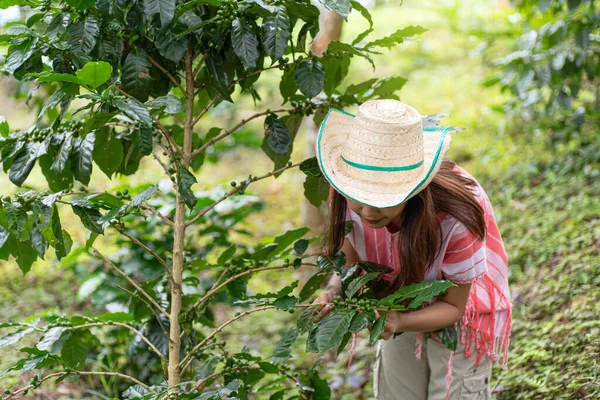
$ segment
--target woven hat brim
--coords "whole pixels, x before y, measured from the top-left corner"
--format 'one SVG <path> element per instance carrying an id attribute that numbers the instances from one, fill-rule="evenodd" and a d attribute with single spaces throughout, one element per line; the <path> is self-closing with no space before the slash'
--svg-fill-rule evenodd
<path id="1" fill-rule="evenodd" d="M 326 179 L 341 194 L 355 201 L 378 208 L 387 208 L 396 206 L 401 204 L 423 190 L 433 179 L 438 171 L 451 142 L 451 136 L 447 129 L 424 129 L 424 157 L 422 173 L 409 182 L 400 184 L 358 182 L 346 172 L 346 168 L 340 168 L 342 161 L 341 150 L 353 123 L 354 115 L 339 110 L 333 109 L 328 112 L 320 128 L 316 143 L 317 160 Z M 388 172 L 380 172 L 385 175 Z"/>

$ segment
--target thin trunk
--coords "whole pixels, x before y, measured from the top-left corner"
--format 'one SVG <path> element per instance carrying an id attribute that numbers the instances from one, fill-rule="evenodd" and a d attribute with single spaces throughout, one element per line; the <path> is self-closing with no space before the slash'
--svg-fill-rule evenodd
<path id="1" fill-rule="evenodd" d="M 180 344 L 181 346 L 180 334 L 179 315 L 181 311 L 182 299 L 182 284 L 183 258 L 185 235 L 185 228 L 186 206 L 181 194 L 177 190 L 176 201 L 176 212 L 174 230 L 173 261 L 172 273 L 173 277 L 173 282 L 171 290 L 170 331 L 168 373 L 168 383 L 172 393 L 179 391 L 173 388 L 181 382 L 179 363 L 180 359 Z M 186 100 L 183 153 L 181 159 L 181 163 L 183 167 L 188 168 L 190 161 L 190 156 L 192 152 L 192 139 L 194 115 L 193 116 L 194 90 L 194 81 L 191 49 L 189 49 L 185 56 L 186 78 Z"/>

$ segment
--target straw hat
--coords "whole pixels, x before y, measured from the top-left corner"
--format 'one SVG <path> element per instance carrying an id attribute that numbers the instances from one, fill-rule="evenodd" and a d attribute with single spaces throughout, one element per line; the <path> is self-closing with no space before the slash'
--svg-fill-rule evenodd
<path id="1" fill-rule="evenodd" d="M 378 208 L 392 207 L 401 204 L 424 189 L 432 180 L 438 171 L 451 142 L 451 136 L 448 128 L 423 128 L 422 116 L 411 106 L 395 100 L 372 100 L 361 105 L 356 116 L 337 109 L 331 109 L 321 125 L 316 144 L 317 159 L 325 177 L 336 190 L 352 200 Z"/>

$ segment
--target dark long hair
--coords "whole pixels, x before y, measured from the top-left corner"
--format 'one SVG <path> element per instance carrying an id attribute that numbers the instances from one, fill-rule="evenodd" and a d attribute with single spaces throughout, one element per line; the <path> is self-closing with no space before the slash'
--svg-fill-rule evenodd
<path id="1" fill-rule="evenodd" d="M 444 159 L 437 174 L 428 186 L 412 198 L 408 200 L 400 218 L 399 237 L 399 247 L 401 267 L 400 273 L 394 286 L 394 290 L 402 286 L 423 281 L 427 271 L 432 265 L 437 256 L 436 252 L 442 239 L 442 235 L 440 223 L 437 217 L 437 212 L 443 212 L 451 215 L 461 222 L 474 234 L 483 240 L 486 234 L 486 228 L 483 210 L 475 198 L 471 189 L 476 186 L 476 182 L 459 174 L 454 168 L 456 164 L 448 159 Z M 343 243 L 345 226 L 347 202 L 345 198 L 335 190 L 330 205 L 327 254 L 331 255 L 340 250 Z"/>

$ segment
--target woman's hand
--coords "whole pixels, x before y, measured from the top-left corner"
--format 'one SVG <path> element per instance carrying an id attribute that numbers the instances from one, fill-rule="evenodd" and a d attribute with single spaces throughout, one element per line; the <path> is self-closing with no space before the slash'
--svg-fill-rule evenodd
<path id="1" fill-rule="evenodd" d="M 405 314 L 395 311 L 390 311 L 387 316 L 386 321 L 383 332 L 380 335 L 380 339 L 386 340 L 393 336 L 395 333 L 399 333 L 404 331 L 403 324 Z M 381 314 L 375 310 L 376 318 L 379 318 Z"/>
<path id="2" fill-rule="evenodd" d="M 320 320 L 331 311 L 331 307 L 333 302 L 333 298 L 334 294 L 329 291 L 323 291 L 312 304 L 314 305 L 318 305 L 316 309 L 315 309 L 312 314 L 317 316 L 314 322 L 318 322 Z"/>

